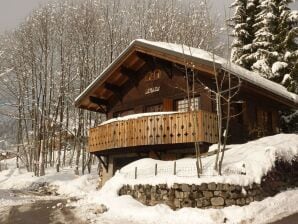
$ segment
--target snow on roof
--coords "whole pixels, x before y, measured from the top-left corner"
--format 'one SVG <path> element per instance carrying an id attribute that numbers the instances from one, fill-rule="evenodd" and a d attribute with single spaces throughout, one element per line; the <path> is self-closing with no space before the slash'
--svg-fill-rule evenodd
<path id="1" fill-rule="evenodd" d="M 259 75 L 233 63 L 223 58 L 201 49 L 185 46 L 187 45 L 176 44 L 161 42 L 156 42 L 139 39 L 133 41 L 138 44 L 149 46 L 153 46 L 162 49 L 175 53 L 192 57 L 193 59 L 197 59 L 211 63 L 215 62 L 216 67 L 220 67 L 225 70 L 232 73 L 243 80 L 265 89 L 291 101 L 296 104 L 298 104 L 298 95 L 295 94 L 288 91 L 285 87 L 267 79 Z"/>
<path id="2" fill-rule="evenodd" d="M 77 103 L 99 83 L 118 63 L 136 47 L 138 46 L 147 48 L 182 58 L 185 58 L 185 62 L 191 60 L 191 61 L 204 64 L 228 71 L 235 75 L 241 79 L 252 84 L 260 87 L 269 91 L 294 103 L 294 104 L 298 104 L 298 95 L 290 92 L 284 87 L 274 82 L 262 77 L 256 73 L 252 72 L 237 65 L 223 58 L 201 49 L 190 47 L 184 45 L 171 43 L 150 41 L 142 39 L 137 39 L 132 41 L 128 47 L 105 69 L 83 92 L 75 99 L 75 103 Z"/>

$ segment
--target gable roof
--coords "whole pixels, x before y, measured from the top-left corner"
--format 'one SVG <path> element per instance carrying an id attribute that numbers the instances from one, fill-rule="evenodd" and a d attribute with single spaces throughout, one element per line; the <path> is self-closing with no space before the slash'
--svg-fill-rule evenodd
<path id="1" fill-rule="evenodd" d="M 87 88 L 75 99 L 75 105 L 82 108 L 81 101 L 87 96 L 88 96 L 114 72 L 133 52 L 142 52 L 150 55 L 154 54 L 154 56 L 163 58 L 168 57 L 174 58 L 181 62 L 191 62 L 198 65 L 201 68 L 213 68 L 227 71 L 248 83 L 265 90 L 282 99 L 289 106 L 296 108 L 298 107 L 298 95 L 290 92 L 284 87 L 253 72 L 247 70 L 235 64 L 230 62 L 223 58 L 201 49 L 189 47 L 185 45 L 161 42 L 154 42 L 141 39 L 137 39 L 132 42 Z"/>

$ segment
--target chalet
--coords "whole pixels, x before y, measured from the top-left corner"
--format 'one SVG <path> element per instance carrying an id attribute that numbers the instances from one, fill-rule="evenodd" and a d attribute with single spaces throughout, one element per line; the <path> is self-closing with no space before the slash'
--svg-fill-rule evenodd
<path id="1" fill-rule="evenodd" d="M 234 143 L 239 143 L 262 136 L 275 134 L 280 132 L 280 124 L 278 111 L 282 109 L 298 108 L 298 96 L 289 92 L 283 87 L 256 74 L 203 50 L 170 43 L 154 42 L 143 40 L 135 40 L 76 98 L 75 105 L 80 108 L 106 114 L 108 120 L 97 127 L 89 129 L 89 150 L 101 159 L 104 165 L 104 180 L 112 176 L 115 171 L 128 163 L 140 158 L 148 157 L 166 160 L 176 159 L 195 154 L 194 142 L 199 143 L 202 152 L 207 151 L 210 144 L 216 143 L 218 138 L 217 107 L 214 100 L 216 88 L 215 81 L 215 74 L 221 81 L 227 73 L 234 77 L 233 84 L 240 86 L 231 108 L 232 113 L 238 116 L 231 116 L 229 142 Z M 228 85 L 225 81 L 220 85 Z"/>

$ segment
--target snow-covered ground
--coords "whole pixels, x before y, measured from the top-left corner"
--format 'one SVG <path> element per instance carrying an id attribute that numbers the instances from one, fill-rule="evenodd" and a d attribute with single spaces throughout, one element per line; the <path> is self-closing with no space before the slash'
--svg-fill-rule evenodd
<path id="1" fill-rule="evenodd" d="M 268 223 L 298 212 L 298 208 L 296 204 L 298 200 L 298 189 L 294 189 L 288 190 L 277 195 L 259 202 L 254 202 L 249 205 L 241 207 L 237 206 L 232 206 L 221 209 L 209 209 L 185 208 L 175 211 L 165 205 L 146 206 L 133 199 L 131 196 L 118 196 L 118 190 L 125 184 L 149 183 L 151 184 L 166 183 L 170 185 L 174 183 L 194 183 L 209 182 L 213 181 L 234 183 L 245 185 L 255 182 L 259 183 L 262 176 L 271 169 L 276 158 L 291 161 L 294 157 L 298 155 L 298 135 L 292 134 L 281 134 L 264 138 L 241 145 L 230 145 L 225 157 L 223 168 L 224 174 L 222 177 L 206 175 L 199 179 L 191 177 L 168 175 L 160 175 L 156 177 L 148 176 L 139 174 L 139 178 L 135 180 L 128 175 L 134 168 L 143 166 L 150 169 L 157 163 L 161 166 L 167 166 L 172 167 L 172 162 L 159 161 L 148 159 L 137 161 L 125 167 L 106 183 L 101 190 L 96 190 L 98 178 L 95 166 L 91 174 L 83 175 L 79 176 L 74 174 L 73 168 L 64 168 L 61 172 L 57 174 L 54 169 L 48 169 L 45 177 L 36 177 L 22 169 L 15 169 L 12 165 L 8 165 L 9 169 L 4 171 L 0 172 L 0 189 L 21 189 L 28 187 L 34 182 L 47 182 L 58 187 L 58 193 L 65 197 L 75 197 L 80 200 L 68 203 L 76 208 L 76 215 L 91 223 L 132 223 L 152 224 L 156 223 L 160 224 L 207 223 L 228 223 Z M 0 208 L 9 202 L 13 205 L 11 197 L 2 195 L 0 190 Z M 177 161 L 177 170 L 186 164 L 190 164 L 194 163 L 194 159 L 185 159 Z M 214 156 L 203 158 L 203 163 L 204 167 L 213 166 Z M 95 214 L 101 204 L 107 205 L 108 211 L 102 214 Z M 247 175 L 231 174 L 230 170 L 241 170 Z M 11 164 L 14 162 L 12 158 L 7 164 Z M 27 203 L 26 200 L 14 203 Z M 211 172 L 209 168 L 206 172 Z"/>

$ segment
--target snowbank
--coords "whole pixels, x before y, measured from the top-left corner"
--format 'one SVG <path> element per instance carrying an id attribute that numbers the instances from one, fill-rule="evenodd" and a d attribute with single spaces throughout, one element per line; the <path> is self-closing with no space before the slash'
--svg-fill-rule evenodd
<path id="1" fill-rule="evenodd" d="M 221 183 L 227 183 L 239 185 L 249 185 L 253 183 L 260 183 L 262 178 L 274 165 L 276 159 L 282 160 L 290 162 L 296 154 L 298 157 L 298 135 L 294 134 L 280 134 L 278 135 L 266 137 L 240 145 L 228 145 L 223 164 L 223 175 L 219 176 L 214 173 L 213 168 L 215 159 L 215 155 L 203 158 L 202 157 L 203 173 L 200 178 L 197 178 L 196 167 L 196 159 L 182 159 L 176 161 L 176 175 L 173 175 L 174 161 L 162 161 L 150 159 L 142 159 L 132 163 L 121 169 L 119 175 L 126 177 L 126 183 L 131 185 L 138 184 L 152 184 L 154 185 L 167 183 L 169 187 L 175 183 L 197 184 L 214 182 Z M 159 175 L 155 176 L 155 163 L 157 167 L 161 167 L 161 172 L 158 171 Z M 135 167 L 137 167 L 138 173 L 138 178 L 134 180 Z"/>
<path id="2" fill-rule="evenodd" d="M 83 197 L 91 191 L 94 191 L 96 188 L 98 180 L 98 175 L 96 171 L 97 166 L 93 168 L 91 174 L 82 175 L 80 176 L 74 174 L 74 169 L 69 167 L 61 168 L 61 172 L 57 173 L 55 168 L 48 168 L 46 171 L 46 175 L 40 177 L 34 176 L 34 172 L 28 172 L 24 169 L 10 168 L 1 172 L 0 173 L 0 189 L 25 189 L 29 187 L 32 183 L 39 182 L 47 182 L 51 185 L 56 186 L 59 194 L 66 196 L 75 197 Z M 11 159 L 11 161 L 8 161 L 8 164 L 12 163 L 16 159 Z"/>
<path id="3" fill-rule="evenodd" d="M 185 208 L 175 211 L 164 205 L 159 205 L 148 207 L 135 200 L 130 196 L 118 196 L 118 190 L 125 184 L 129 184 L 146 183 L 151 184 L 166 183 L 170 185 L 176 182 L 186 183 L 217 182 L 226 182 L 245 185 L 255 182 L 259 183 L 262 176 L 268 172 L 274 165 L 276 159 L 291 161 L 293 157 L 298 155 L 298 135 L 292 134 L 281 134 L 264 138 L 241 145 L 230 145 L 225 158 L 223 166 L 224 173 L 233 168 L 237 168 L 245 166 L 246 175 L 225 175 L 221 177 L 215 177 L 190 178 L 170 176 L 146 177 L 135 180 L 126 177 L 124 173 L 131 172 L 137 166 L 149 167 L 157 163 L 166 166 L 168 162 L 164 162 L 151 159 L 143 159 L 130 164 L 125 167 L 106 183 L 100 191 L 91 192 L 83 199 L 76 202 L 80 216 L 94 223 L 100 222 L 102 220 L 113 220 L 114 223 L 119 223 L 124 221 L 134 223 L 153 224 L 157 223 L 170 224 L 176 224 L 191 223 L 195 224 L 204 223 L 233 223 L 268 223 L 298 212 L 298 207 L 295 205 L 298 200 L 298 189 L 289 190 L 281 193 L 272 198 L 268 198 L 260 202 L 254 202 L 246 206 L 241 207 L 237 206 L 232 206 L 221 209 L 211 209 Z M 101 204 L 106 205 L 109 211 L 101 215 L 94 214 L 94 209 Z M 203 164 L 213 166 L 215 156 L 203 158 Z M 185 159 L 177 161 L 177 166 L 189 163 L 193 162 L 193 159 Z"/>

